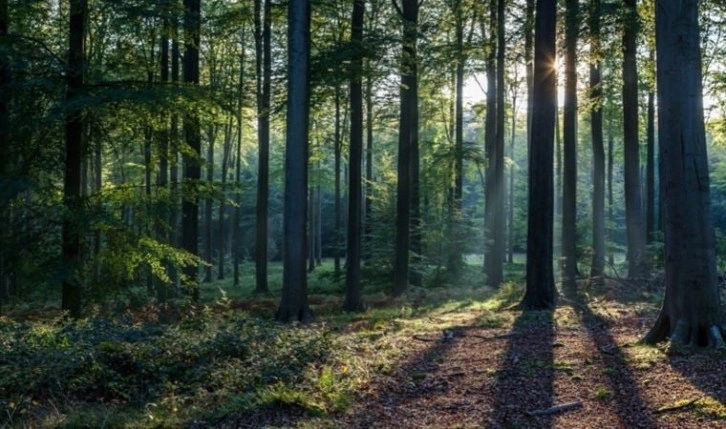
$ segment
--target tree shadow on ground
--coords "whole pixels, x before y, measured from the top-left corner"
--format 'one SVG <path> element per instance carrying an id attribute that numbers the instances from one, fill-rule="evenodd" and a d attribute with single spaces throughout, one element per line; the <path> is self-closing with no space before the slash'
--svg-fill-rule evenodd
<path id="1" fill-rule="evenodd" d="M 553 387 L 554 375 L 553 362 L 554 324 L 552 311 L 528 311 L 519 315 L 513 325 L 506 351 L 502 356 L 492 391 L 496 396 L 493 413 L 488 422 L 484 422 L 485 426 L 511 428 L 528 427 L 547 428 L 552 427 L 552 414 L 534 417 L 527 414 L 534 411 L 547 409 L 553 406 Z"/>
<path id="2" fill-rule="evenodd" d="M 414 336 L 415 340 L 425 342 L 430 344 L 407 361 L 393 368 L 390 374 L 377 378 L 379 383 L 367 394 L 355 401 L 359 404 L 366 404 L 356 409 L 353 414 L 345 419 L 347 428 L 390 427 L 410 427 L 413 421 L 419 422 L 426 419 L 428 415 L 435 416 L 438 410 L 429 408 L 423 408 L 414 402 L 420 399 L 427 399 L 446 396 L 453 383 L 450 379 L 432 375 L 445 360 L 447 354 L 461 338 L 462 332 L 471 326 L 467 325 L 445 330 L 440 334 L 431 334 L 424 336 Z"/>
<path id="3" fill-rule="evenodd" d="M 612 322 L 604 317 L 593 312 L 585 299 L 574 291 L 566 292 L 565 296 L 599 352 L 599 357 L 602 361 L 602 366 L 606 367 L 605 373 L 610 389 L 602 394 L 604 400 L 611 394 L 615 402 L 615 410 L 623 427 L 658 428 L 658 422 L 648 408 L 641 394 L 640 389 L 621 349 L 617 344 L 612 334 Z"/>
<path id="4" fill-rule="evenodd" d="M 698 394 L 691 397 L 677 398 L 681 401 L 703 399 L 707 397 L 714 398 L 722 407 L 707 407 L 702 409 L 702 413 L 713 419 L 726 421 L 726 385 L 724 379 L 726 372 L 726 350 L 686 350 L 682 353 L 678 351 L 671 351 L 668 355 L 668 361 L 672 368 L 676 371 L 692 385 L 702 393 L 701 399 Z"/>

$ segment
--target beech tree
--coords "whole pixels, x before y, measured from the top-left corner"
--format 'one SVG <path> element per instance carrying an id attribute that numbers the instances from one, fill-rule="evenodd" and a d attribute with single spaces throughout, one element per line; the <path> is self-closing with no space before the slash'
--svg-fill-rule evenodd
<path id="1" fill-rule="evenodd" d="M 62 259 L 66 272 L 63 277 L 62 290 L 62 309 L 68 311 L 71 317 L 76 318 L 81 317 L 81 304 L 82 286 L 79 275 L 82 245 L 81 236 L 81 225 L 77 224 L 74 217 L 80 212 L 81 206 L 82 186 L 83 134 L 84 122 L 82 112 L 77 109 L 69 109 L 65 121 L 65 169 L 63 193 L 67 212 L 62 224 Z M 67 92 L 66 99 L 69 103 L 73 103 L 83 89 L 85 65 L 85 41 L 88 7 L 87 0 L 72 0 L 70 4 L 69 23 L 69 39 L 68 62 L 66 77 Z"/>
<path id="2" fill-rule="evenodd" d="M 590 52 L 589 86 L 591 107 L 590 116 L 591 135 L 593 156 L 592 179 L 593 183 L 592 204 L 592 244 L 593 250 L 590 277 L 599 277 L 603 275 L 605 258 L 605 159 L 603 133 L 601 76 L 600 5 L 600 0 L 591 0 L 589 14 L 590 38 Z"/>
<path id="3" fill-rule="evenodd" d="M 305 322 L 311 320 L 312 314 L 308 306 L 307 289 L 306 257 L 307 241 L 306 233 L 307 211 L 309 103 L 310 23 L 310 2 L 306 0 L 289 0 L 288 5 L 288 82 L 287 123 L 285 158 L 284 229 L 285 244 L 283 252 L 283 287 L 281 300 L 276 315 L 278 321 L 287 322 L 298 321 Z"/>
<path id="4" fill-rule="evenodd" d="M 623 85 L 622 89 L 623 105 L 623 117 L 625 204 L 628 251 L 628 276 L 632 278 L 643 277 L 647 270 L 646 240 L 642 204 L 640 173 L 640 156 L 638 124 L 638 82 L 636 57 L 638 28 L 638 14 L 636 6 L 636 0 L 625 0 L 625 10 L 623 36 Z"/>
<path id="5" fill-rule="evenodd" d="M 184 151 L 184 180 L 185 190 L 182 205 L 182 243 L 185 250 L 194 255 L 198 255 L 199 215 L 199 198 L 197 192 L 201 175 L 200 161 L 201 149 L 200 121 L 197 113 L 191 108 L 184 116 L 183 126 L 189 151 Z M 200 72 L 199 61 L 199 53 L 201 18 L 201 0 L 184 0 L 184 46 L 183 81 L 189 85 L 198 85 Z M 191 288 L 191 296 L 194 301 L 198 301 L 199 297 L 198 274 L 198 266 L 192 264 L 185 267 L 184 273 Z"/>
<path id="6" fill-rule="evenodd" d="M 655 343 L 669 338 L 672 343 L 690 346 L 723 346 L 726 327 L 722 323 L 716 267 L 715 243 L 709 186 L 709 172 L 703 111 L 703 94 L 698 16 L 698 0 L 657 0 L 656 5 L 656 29 L 659 155 L 661 160 L 661 176 L 660 187 L 664 214 L 666 288 L 663 306 L 654 326 L 644 338 L 645 343 Z"/>
<path id="7" fill-rule="evenodd" d="M 269 182 L 270 109 L 271 71 L 271 33 L 270 0 L 255 0 L 255 40 L 256 62 L 257 93 L 258 133 L 258 179 L 257 186 L 255 255 L 256 267 L 256 292 L 261 293 L 269 292 L 267 276 Z"/>
<path id="8" fill-rule="evenodd" d="M 354 0 L 352 16 L 352 31 L 351 40 L 354 56 L 351 62 L 350 97 L 350 128 L 349 159 L 348 225 L 346 261 L 346 290 L 344 308 L 348 311 L 360 311 L 364 310 L 361 294 L 361 271 L 362 195 L 362 158 L 363 136 L 363 106 L 362 83 L 363 61 L 362 55 L 363 25 L 365 7 L 364 0 Z"/>
<path id="9" fill-rule="evenodd" d="M 579 23 L 578 18 L 579 0 L 566 0 L 565 31 L 565 84 L 563 130 L 563 153 L 562 226 L 562 275 L 564 287 L 571 289 L 575 288 L 575 283 L 577 272 L 576 244 L 577 240 L 576 216 L 577 208 L 577 88 L 576 53 Z"/>
<path id="10" fill-rule="evenodd" d="M 556 76 L 555 72 L 556 38 L 556 0 L 536 0 L 535 28 L 532 125 L 529 164 L 529 187 L 526 280 L 526 291 L 521 304 L 524 309 L 549 309 L 555 305 L 555 291 L 553 267 L 553 198 L 554 194 L 553 173 L 553 150 L 556 103 Z"/>
<path id="11" fill-rule="evenodd" d="M 403 41 L 401 62 L 400 111 L 398 146 L 398 169 L 396 223 L 396 235 L 393 295 L 399 295 L 405 291 L 409 282 L 409 254 L 412 244 L 412 229 L 416 227 L 412 221 L 412 212 L 419 212 L 413 208 L 418 204 L 418 198 L 413 198 L 416 191 L 417 183 L 418 157 L 418 89 L 417 66 L 418 11 L 419 5 L 418 0 L 402 0 L 402 8 L 394 3 L 403 22 Z"/>

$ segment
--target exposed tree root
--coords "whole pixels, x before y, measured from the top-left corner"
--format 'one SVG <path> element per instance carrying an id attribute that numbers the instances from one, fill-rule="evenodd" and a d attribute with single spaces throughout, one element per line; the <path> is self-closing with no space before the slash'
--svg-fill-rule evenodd
<path id="1" fill-rule="evenodd" d="M 724 332 L 723 327 L 715 324 L 711 325 L 704 325 L 688 323 L 681 319 L 676 322 L 674 328 L 671 324 L 671 318 L 662 311 L 653 327 L 643 339 L 643 343 L 652 345 L 669 340 L 672 344 L 689 348 L 720 348 L 724 347 Z"/>

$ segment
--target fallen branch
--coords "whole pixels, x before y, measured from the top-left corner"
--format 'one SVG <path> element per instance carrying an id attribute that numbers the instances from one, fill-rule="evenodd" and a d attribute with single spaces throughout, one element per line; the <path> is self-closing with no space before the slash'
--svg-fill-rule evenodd
<path id="1" fill-rule="evenodd" d="M 683 402 L 676 403 L 676 405 L 664 406 L 652 412 L 655 414 L 658 414 L 667 412 L 674 411 L 689 407 L 694 404 L 698 401 L 704 397 L 700 396 L 693 399 Z"/>
<path id="2" fill-rule="evenodd" d="M 506 333 L 492 336 L 486 336 L 482 335 L 472 334 L 466 335 L 469 337 L 477 338 L 485 340 L 506 339 L 518 336 L 518 333 L 512 332 L 508 332 L 510 333 Z"/>
<path id="3" fill-rule="evenodd" d="M 563 404 L 550 407 L 550 408 L 528 412 L 527 411 L 527 415 L 531 416 L 535 416 L 550 415 L 562 412 L 569 411 L 581 408 L 583 405 L 581 401 L 572 402 Z"/>

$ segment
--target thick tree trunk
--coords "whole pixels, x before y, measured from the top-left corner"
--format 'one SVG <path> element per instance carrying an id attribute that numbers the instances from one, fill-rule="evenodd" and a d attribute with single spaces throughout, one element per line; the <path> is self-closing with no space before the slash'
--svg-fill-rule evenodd
<path id="1" fill-rule="evenodd" d="M 346 288 L 344 307 L 345 311 L 363 311 L 365 307 L 362 300 L 361 282 L 361 276 L 362 188 L 362 174 L 363 118 L 362 74 L 363 70 L 363 25 L 365 6 L 364 0 L 354 0 L 352 18 L 352 29 L 351 42 L 355 51 L 351 64 L 350 99 L 350 121 L 349 164 L 349 193 L 347 241 Z"/>
<path id="2" fill-rule="evenodd" d="M 485 264 L 486 284 L 493 287 L 499 286 L 503 279 L 502 262 L 503 255 L 500 251 L 501 243 L 501 220 L 500 206 L 503 202 L 503 183 L 502 179 L 503 165 L 503 145 L 499 146 L 499 112 L 497 104 L 499 96 L 497 64 L 499 57 L 497 50 L 499 26 L 497 25 L 499 5 L 497 0 L 490 0 L 490 29 L 488 41 L 488 52 L 486 62 L 487 92 L 486 103 L 485 134 L 485 150 L 488 163 L 486 174 L 485 205 L 485 229 L 486 233 L 485 248 Z"/>
<path id="3" fill-rule="evenodd" d="M 417 158 L 418 154 L 417 144 L 418 136 L 418 89 L 416 57 L 418 10 L 418 0 L 403 0 L 402 18 L 404 27 L 404 38 L 402 50 L 400 95 L 401 99 L 399 130 L 398 160 L 397 207 L 396 234 L 396 248 L 394 264 L 394 283 L 392 292 L 394 296 L 400 295 L 407 289 L 409 281 L 409 254 L 412 242 L 412 228 L 417 228 L 412 219 L 414 210 L 413 206 L 418 203 L 414 197 L 416 184 L 415 172 L 418 168 Z"/>
<path id="4" fill-rule="evenodd" d="M 201 149 L 201 134 L 199 115 L 193 110 L 189 110 L 184 117 L 183 125 L 187 144 L 191 152 L 184 151 L 184 195 L 182 205 L 182 243 L 185 250 L 193 255 L 198 255 L 199 216 L 198 209 L 199 199 L 197 192 L 201 175 L 200 161 Z M 184 26 L 185 30 L 184 82 L 190 85 L 199 85 L 199 65 L 200 19 L 200 0 L 185 0 Z M 192 300 L 196 302 L 199 298 L 198 272 L 200 268 L 196 265 L 190 265 L 185 268 L 184 272 Z"/>
<path id="5" fill-rule="evenodd" d="M 169 171 L 171 187 L 170 192 L 170 207 L 169 220 L 170 230 L 169 239 L 171 244 L 176 247 L 180 245 L 180 241 L 179 226 L 181 202 L 180 204 L 179 185 L 179 115 L 172 112 L 170 128 L 170 137 L 169 142 L 170 148 L 169 157 L 170 169 Z M 176 19 L 172 23 L 171 81 L 176 88 L 180 79 L 180 59 L 181 57 L 178 39 L 178 23 Z M 178 267 L 172 265 L 170 275 L 170 279 L 176 289 L 180 288 L 180 279 Z"/>
<path id="6" fill-rule="evenodd" d="M 591 56 L 590 63 L 590 99 L 592 106 L 590 114 L 592 147 L 593 153 L 593 164 L 592 177 L 593 183 L 592 206 L 592 244 L 593 250 L 590 277 L 601 277 L 604 273 L 605 251 L 605 158 L 603 141 L 601 76 L 600 47 L 600 0 L 591 0 L 590 7 Z"/>
<path id="7" fill-rule="evenodd" d="M 626 8 L 624 21 L 623 42 L 624 51 L 623 68 L 623 87 L 622 91 L 623 101 L 624 162 L 625 166 L 624 173 L 626 224 L 628 243 L 628 277 L 637 278 L 645 276 L 648 270 L 647 261 L 644 221 L 642 213 L 642 199 L 641 195 L 638 126 L 638 84 L 636 58 L 638 26 L 638 15 L 636 5 L 636 0 L 624 0 Z"/>
<path id="8" fill-rule="evenodd" d="M 256 0 L 255 5 L 255 30 L 257 82 L 258 134 L 258 170 L 256 220 L 256 242 L 255 249 L 256 271 L 256 284 L 255 293 L 269 293 L 267 277 L 269 180 L 269 130 L 271 66 L 271 33 L 270 0 Z"/>
<path id="9" fill-rule="evenodd" d="M 681 345 L 715 347 L 724 345 L 724 330 L 720 306 L 715 257 L 715 243 L 709 191 L 709 174 L 703 111 L 703 98 L 697 0 L 685 0 L 678 2 L 657 0 L 656 11 L 657 80 L 659 106 L 658 125 L 661 164 L 661 193 L 664 206 L 666 291 L 663 307 L 655 325 L 643 340 L 648 343 L 655 343 L 670 338 L 671 342 Z"/>
<path id="10" fill-rule="evenodd" d="M 287 322 L 297 321 L 306 322 L 313 316 L 308 306 L 307 289 L 307 275 L 305 269 L 306 231 L 306 194 L 308 178 L 307 170 L 308 156 L 309 104 L 310 2 L 306 0 L 289 0 L 288 5 L 288 63 L 289 67 L 287 123 L 285 159 L 284 223 L 283 232 L 286 240 L 283 252 L 283 287 L 281 301 L 275 317 L 278 321 Z"/>
<path id="11" fill-rule="evenodd" d="M 577 265 L 577 230 L 576 226 L 577 218 L 577 88 L 576 55 L 578 29 L 579 25 L 578 16 L 578 0 L 566 0 L 565 51 L 565 85 L 563 131 L 564 137 L 563 147 L 562 234 L 562 281 L 565 288 L 572 290 L 576 287 Z"/>
<path id="12" fill-rule="evenodd" d="M 82 182 L 83 136 L 84 123 L 82 113 L 76 109 L 67 113 L 65 120 L 65 155 L 64 200 L 67 212 L 62 225 L 62 259 L 66 271 L 62 283 L 62 309 L 69 312 L 70 317 L 77 318 L 81 317 L 82 299 L 82 286 L 79 274 L 81 262 L 80 258 L 82 249 L 81 228 L 74 220 L 74 215 L 79 213 L 81 209 Z M 87 0 L 71 0 L 69 18 L 69 37 L 68 68 L 66 78 L 67 88 L 66 99 L 71 103 L 83 88 L 85 67 L 85 38 L 88 9 Z"/>
<path id="13" fill-rule="evenodd" d="M 552 172 L 554 127 L 556 104 L 556 82 L 554 70 L 555 58 L 556 0 L 537 0 L 535 25 L 535 60 L 533 102 L 531 152 L 529 158 L 529 198 L 527 246 L 527 282 L 525 295 L 522 301 L 522 307 L 526 309 L 549 309 L 555 305 L 555 290 L 552 260 L 553 222 L 553 176 Z"/>

